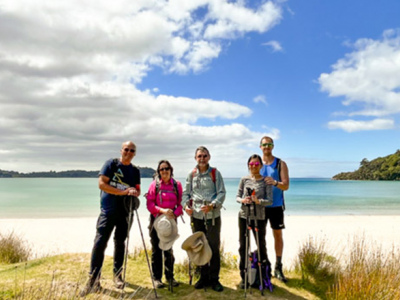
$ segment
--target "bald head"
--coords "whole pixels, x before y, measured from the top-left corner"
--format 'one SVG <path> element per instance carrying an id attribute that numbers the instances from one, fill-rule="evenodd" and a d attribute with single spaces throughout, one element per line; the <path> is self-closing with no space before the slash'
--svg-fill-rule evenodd
<path id="1" fill-rule="evenodd" d="M 125 141 L 127 142 L 123 142 L 121 148 L 122 149 L 126 147 L 136 149 L 136 145 L 131 141 Z"/>

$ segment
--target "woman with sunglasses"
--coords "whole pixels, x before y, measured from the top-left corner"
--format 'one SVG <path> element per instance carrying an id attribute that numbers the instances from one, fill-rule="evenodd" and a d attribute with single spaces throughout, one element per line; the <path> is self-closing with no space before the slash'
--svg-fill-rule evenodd
<path id="1" fill-rule="evenodd" d="M 249 175 L 242 177 L 240 181 L 236 198 L 237 202 L 241 204 L 241 208 L 239 212 L 239 246 L 240 262 L 239 266 L 241 279 L 240 288 L 245 288 L 245 278 L 246 274 L 245 270 L 247 257 L 246 248 L 246 235 L 248 235 L 248 245 L 250 245 L 250 236 L 248 231 L 247 233 L 248 224 L 252 229 L 255 239 L 257 242 L 256 224 L 257 222 L 258 238 L 258 245 L 256 245 L 260 251 L 261 261 L 263 265 L 267 265 L 270 271 L 270 263 L 268 259 L 266 245 L 265 207 L 272 204 L 272 185 L 266 184 L 263 178 L 260 174 L 260 170 L 263 166 L 262 159 L 259 155 L 253 154 L 248 160 L 247 164 L 249 171 Z M 248 266 L 247 273 L 249 272 L 251 266 Z"/>
<path id="2" fill-rule="evenodd" d="M 145 196 L 147 199 L 147 208 L 151 214 L 149 227 L 150 233 L 150 237 L 152 248 L 152 265 L 153 277 L 156 288 L 162 288 L 165 286 L 161 279 L 163 266 L 164 265 L 164 273 L 167 281 L 176 287 L 180 284 L 174 279 L 173 271 L 175 258 L 174 258 L 172 246 L 169 250 L 164 251 L 164 264 L 162 261 L 162 250 L 159 245 L 160 241 L 157 232 L 154 227 L 154 223 L 157 217 L 164 214 L 168 219 L 172 219 L 175 223 L 178 217 L 183 214 L 183 211 L 181 203 L 182 199 L 182 187 L 181 183 L 173 178 L 173 168 L 169 161 L 165 160 L 161 160 L 158 164 L 157 170 L 155 176 L 155 180 L 150 184 L 148 192 Z"/>

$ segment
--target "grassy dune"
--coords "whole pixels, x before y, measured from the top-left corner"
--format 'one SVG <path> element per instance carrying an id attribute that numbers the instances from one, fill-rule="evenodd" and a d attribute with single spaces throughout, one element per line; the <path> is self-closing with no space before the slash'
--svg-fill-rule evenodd
<path id="1" fill-rule="evenodd" d="M 333 257 L 326 248 L 324 241 L 314 239 L 310 237 L 300 248 L 294 269 L 285 272 L 289 280 L 285 285 L 273 278 L 274 292 L 264 291 L 264 297 L 271 299 L 287 299 L 291 300 L 314 299 L 340 300 L 345 299 L 400 299 L 400 257 L 398 249 L 394 249 L 389 253 L 383 253 L 378 246 L 357 237 L 352 242 L 352 250 L 341 257 Z M 67 254 L 28 260 L 26 255 L 30 256 L 30 251 L 18 237 L 11 235 L 11 246 L 3 247 L 6 241 L 10 242 L 10 236 L 0 235 L 0 299 L 80 299 L 79 292 L 85 285 L 90 257 L 89 254 Z M 88 295 L 85 299 L 154 299 L 155 295 L 149 273 L 145 252 L 136 248 L 129 257 L 126 277 L 128 284 L 124 291 L 115 289 L 112 280 L 112 257 L 106 257 L 101 280 L 102 292 Z M 195 290 L 193 286 L 189 285 L 188 264 L 176 264 L 175 269 L 175 277 L 182 284 L 171 293 L 167 288 L 156 290 L 159 299 L 244 299 L 244 290 L 237 288 L 240 280 L 236 257 L 221 250 L 222 257 L 221 282 L 226 289 L 220 294 L 210 289 L 204 290 Z M 260 299 L 260 292 L 256 289 L 248 290 L 246 299 Z M 10 261 L 10 256 L 14 261 Z"/>

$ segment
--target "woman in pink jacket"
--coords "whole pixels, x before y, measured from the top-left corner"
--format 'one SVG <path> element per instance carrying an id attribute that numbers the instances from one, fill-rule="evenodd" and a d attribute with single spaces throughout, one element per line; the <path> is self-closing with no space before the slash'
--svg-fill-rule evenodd
<path id="1" fill-rule="evenodd" d="M 182 186 L 180 182 L 173 179 L 173 166 L 166 160 L 161 160 L 158 164 L 157 170 L 155 176 L 155 180 L 150 184 L 148 192 L 146 196 L 147 200 L 147 208 L 151 214 L 149 227 L 150 233 L 150 239 L 152 247 L 152 265 L 153 277 L 156 288 L 161 288 L 165 286 L 161 279 L 162 277 L 162 270 L 164 264 L 164 271 L 166 280 L 173 286 L 178 286 L 179 284 L 174 278 L 173 268 L 175 259 L 173 253 L 172 244 L 178 238 L 176 221 L 179 216 L 183 214 L 181 202 L 182 198 Z M 164 250 L 164 263 L 162 261 L 162 254 Z"/>

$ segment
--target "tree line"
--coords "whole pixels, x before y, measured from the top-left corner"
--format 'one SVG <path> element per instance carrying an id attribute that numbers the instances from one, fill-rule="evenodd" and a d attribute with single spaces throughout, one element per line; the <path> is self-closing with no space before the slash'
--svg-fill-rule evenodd
<path id="1" fill-rule="evenodd" d="M 375 159 L 370 161 L 365 158 L 360 162 L 360 167 L 353 172 L 343 172 L 333 176 L 333 179 L 338 180 L 388 180 L 393 181 L 400 180 L 400 150 L 397 150 L 395 153 L 384 157 L 379 157 Z"/>
<path id="2" fill-rule="evenodd" d="M 6 171 L 0 169 L 0 178 L 93 178 L 98 177 L 99 171 L 72 170 L 64 171 L 33 172 L 29 173 L 22 173 L 14 171 Z M 154 176 L 155 170 L 151 168 L 145 167 L 137 167 L 140 169 L 141 177 L 146 178 L 150 178 Z"/>

